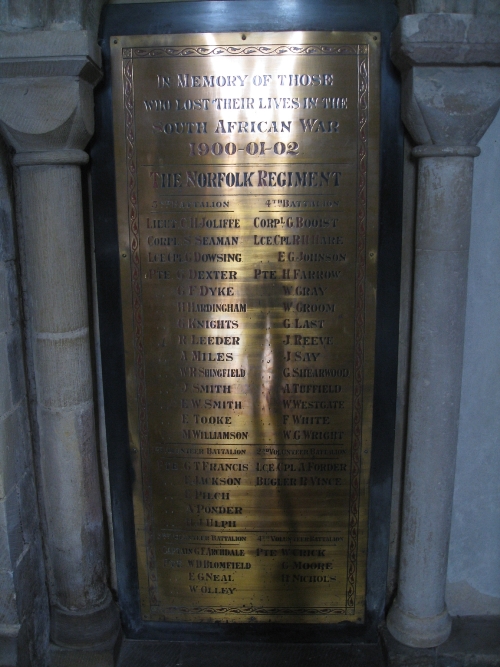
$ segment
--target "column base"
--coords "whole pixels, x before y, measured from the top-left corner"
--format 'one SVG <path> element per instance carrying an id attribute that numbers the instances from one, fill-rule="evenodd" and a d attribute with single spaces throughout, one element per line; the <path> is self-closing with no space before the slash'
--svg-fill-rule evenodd
<path id="1" fill-rule="evenodd" d="M 451 632 L 452 623 L 450 615 L 446 609 L 443 613 L 432 617 L 419 618 L 404 612 L 397 604 L 397 598 L 392 606 L 387 618 L 387 627 L 394 638 L 401 643 L 414 648 L 430 648 L 435 647 L 445 642 L 448 638 Z"/>
<path id="2" fill-rule="evenodd" d="M 113 648 L 120 631 L 120 620 L 117 606 L 110 596 L 103 605 L 96 609 L 73 612 L 55 607 L 51 607 L 51 641 L 60 647 L 86 650 L 103 651 Z"/>

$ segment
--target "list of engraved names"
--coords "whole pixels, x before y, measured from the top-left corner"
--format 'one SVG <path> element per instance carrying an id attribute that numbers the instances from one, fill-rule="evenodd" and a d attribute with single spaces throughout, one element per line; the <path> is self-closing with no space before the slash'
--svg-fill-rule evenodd
<path id="1" fill-rule="evenodd" d="M 141 604 L 144 619 L 165 621 L 306 622 L 362 621 L 364 612 L 368 470 L 370 454 L 376 249 L 377 167 L 375 70 L 376 42 L 372 35 L 329 33 L 278 33 L 262 35 L 185 35 L 112 39 L 118 210 L 131 448 L 136 478 L 134 497 Z"/>

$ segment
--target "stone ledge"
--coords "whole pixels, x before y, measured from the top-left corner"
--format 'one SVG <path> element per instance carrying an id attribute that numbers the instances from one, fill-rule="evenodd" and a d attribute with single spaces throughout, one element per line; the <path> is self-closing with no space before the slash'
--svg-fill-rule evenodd
<path id="1" fill-rule="evenodd" d="M 453 617 L 452 622 L 452 631 L 448 640 L 440 646 L 430 649 L 419 649 L 407 647 L 393 638 L 385 627 L 381 630 L 381 639 L 385 654 L 387 667 L 500 667 L 500 616 L 468 616 L 466 617 Z"/>
<path id="2" fill-rule="evenodd" d="M 96 42 L 88 31 L 69 31 L 49 30 L 47 31 L 31 31 L 24 33 L 0 33 L 0 79 L 59 77 L 79 77 L 93 86 L 101 79 L 101 52 Z"/>
<path id="3" fill-rule="evenodd" d="M 88 56 L 99 68 L 101 64 L 101 53 L 93 34 L 86 30 L 34 30 L 11 33 L 0 33 L 0 60 L 9 59 L 16 60 L 21 58 L 35 60 L 46 58 L 58 58 L 71 59 L 77 57 Z"/>
<path id="4" fill-rule="evenodd" d="M 403 17 L 393 35 L 391 52 L 393 61 L 399 68 L 404 70 L 416 65 L 464 65 L 468 66 L 491 65 L 500 65 L 500 15 L 486 15 L 476 16 L 465 14 L 415 14 Z"/>
<path id="5" fill-rule="evenodd" d="M 116 664 L 113 650 L 93 652 L 89 651 L 66 649 L 61 648 L 51 643 L 50 648 L 50 667 L 112 667 Z"/>

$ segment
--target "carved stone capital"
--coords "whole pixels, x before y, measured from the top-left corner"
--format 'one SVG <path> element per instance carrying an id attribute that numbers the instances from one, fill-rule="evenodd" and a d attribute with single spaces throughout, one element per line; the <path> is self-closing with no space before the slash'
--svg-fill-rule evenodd
<path id="1" fill-rule="evenodd" d="M 393 37 L 392 59 L 402 72 L 403 81 L 402 104 L 402 119 L 416 143 L 426 145 L 469 146 L 477 143 L 495 116 L 500 105 L 500 16 L 477 16 L 462 14 L 417 14 L 403 17 Z"/>
<path id="2" fill-rule="evenodd" d="M 417 144 L 431 144 L 451 146 L 465 146 L 476 145 L 494 118 L 500 105 L 500 68 L 492 67 L 462 67 L 434 66 L 432 67 L 414 67 L 403 74 L 402 110 L 403 121 Z"/>
<path id="3" fill-rule="evenodd" d="M 0 38 L 0 129 L 6 141 L 19 153 L 31 153 L 51 151 L 83 150 L 93 133 L 94 126 L 93 109 L 93 88 L 101 76 L 99 52 L 92 45 L 85 31 L 71 33 L 72 41 L 67 34 L 50 31 L 36 31 L 23 35 L 5 35 Z"/>

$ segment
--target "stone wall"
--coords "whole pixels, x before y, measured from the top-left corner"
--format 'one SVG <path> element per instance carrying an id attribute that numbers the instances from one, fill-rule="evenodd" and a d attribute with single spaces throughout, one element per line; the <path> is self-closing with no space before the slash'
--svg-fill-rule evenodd
<path id="1" fill-rule="evenodd" d="M 398 6 L 402 15 L 417 13 L 453 13 L 476 14 L 496 14 L 500 13 L 500 3 L 496 0 L 398 0 Z"/>
<path id="2" fill-rule="evenodd" d="M 5 146 L 0 144 L 0 410 L 0 663 L 2 667 L 11 665 L 44 667 L 48 661 L 49 614 L 36 494 L 35 489 L 21 327 L 17 256 L 13 222 L 12 194 L 10 184 L 10 173 Z"/>
<path id="3" fill-rule="evenodd" d="M 91 29 L 96 35 L 99 22 L 101 8 L 105 0 L 0 0 L 0 29 L 8 30 L 45 29 L 68 30 Z"/>
<path id="4" fill-rule="evenodd" d="M 500 187 L 500 113 L 480 142 L 481 154 L 475 162 L 464 357 L 463 378 L 452 525 L 448 571 L 447 602 L 452 615 L 500 614 L 500 465 L 500 349 L 499 342 L 500 320 Z"/>

